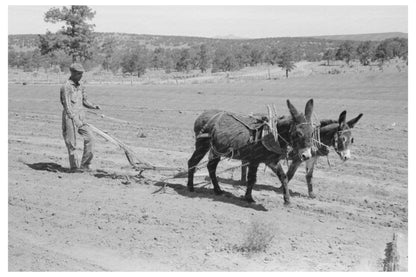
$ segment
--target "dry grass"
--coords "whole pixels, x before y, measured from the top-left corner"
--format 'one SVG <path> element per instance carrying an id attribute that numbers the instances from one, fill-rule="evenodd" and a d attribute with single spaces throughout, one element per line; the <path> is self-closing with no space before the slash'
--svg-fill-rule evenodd
<path id="1" fill-rule="evenodd" d="M 270 223 L 258 220 L 253 220 L 250 224 L 245 234 L 242 244 L 238 247 L 237 247 L 239 251 L 249 254 L 251 254 L 265 251 L 271 244 L 275 236 L 275 227 Z"/>

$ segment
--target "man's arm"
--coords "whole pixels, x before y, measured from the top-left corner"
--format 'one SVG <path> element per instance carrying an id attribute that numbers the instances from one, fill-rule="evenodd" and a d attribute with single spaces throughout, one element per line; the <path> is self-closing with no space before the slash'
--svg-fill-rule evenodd
<path id="1" fill-rule="evenodd" d="M 90 102 L 89 102 L 88 98 L 87 93 L 84 87 L 83 86 L 82 90 L 83 106 L 90 109 L 99 109 L 101 108 L 97 105 L 95 105 Z"/>

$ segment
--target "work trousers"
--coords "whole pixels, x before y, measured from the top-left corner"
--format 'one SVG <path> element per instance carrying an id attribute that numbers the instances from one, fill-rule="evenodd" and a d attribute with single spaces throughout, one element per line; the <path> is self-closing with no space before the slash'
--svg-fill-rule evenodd
<path id="1" fill-rule="evenodd" d="M 94 139 L 92 131 L 88 125 L 84 125 L 77 128 L 74 123 L 72 119 L 68 117 L 65 111 L 63 111 L 62 118 L 62 125 L 63 137 L 68 151 L 70 167 L 72 169 L 80 168 L 79 167 L 77 156 L 75 151 L 76 149 L 76 132 L 83 138 L 84 144 L 83 155 L 81 161 L 81 168 L 88 168 L 93 158 L 93 151 Z"/>

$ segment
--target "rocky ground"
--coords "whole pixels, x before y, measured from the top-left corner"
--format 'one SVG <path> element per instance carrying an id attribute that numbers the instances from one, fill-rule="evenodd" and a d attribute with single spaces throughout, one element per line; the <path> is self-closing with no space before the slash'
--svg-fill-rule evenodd
<path id="1" fill-rule="evenodd" d="M 323 271 L 381 271 L 386 243 L 391 241 L 393 232 L 398 232 L 407 237 L 408 219 L 407 72 L 371 72 L 363 74 L 308 76 L 285 80 L 256 81 L 209 84 L 128 86 L 88 86 L 90 100 L 100 105 L 104 114 L 124 121 L 114 121 L 87 113 L 88 121 L 130 145 L 141 158 L 156 165 L 186 168 L 186 163 L 193 150 L 193 122 L 202 110 L 214 108 L 241 113 L 264 112 L 266 104 L 275 103 L 281 114 L 288 114 L 285 102 L 288 98 L 302 111 L 308 98 L 315 98 L 315 114 L 320 118 L 336 118 L 344 108 L 349 118 L 364 114 L 353 133 L 355 141 L 352 150 L 352 159 L 343 164 L 333 151 L 330 155 L 331 168 L 325 159 L 319 160 L 315 170 L 314 183 L 317 199 L 308 199 L 303 166 L 290 184 L 292 204 L 284 207 L 279 182 L 270 170 L 260 167 L 253 196 L 257 203 L 248 204 L 240 198 L 246 189 L 239 185 L 239 169 L 219 174 L 220 184 L 226 194 L 215 196 L 209 179 L 203 176 L 196 179 L 196 193 L 187 192 L 186 179 L 172 178 L 175 172 L 145 171 L 141 177 L 130 167 L 121 151 L 98 137 L 92 173 L 67 173 L 68 161 L 61 133 L 61 107 L 59 101 L 59 87 L 9 85 L 8 231 L 9 271 Z M 233 161 L 222 161 L 219 170 L 239 164 Z M 246 245 L 262 245 L 266 247 L 257 253 Z M 78 146 L 81 154 L 82 144 L 80 140 Z"/>

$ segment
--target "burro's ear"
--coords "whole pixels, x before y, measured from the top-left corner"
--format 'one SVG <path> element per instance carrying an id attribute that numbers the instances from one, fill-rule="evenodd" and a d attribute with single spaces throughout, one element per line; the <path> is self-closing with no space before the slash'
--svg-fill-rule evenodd
<path id="1" fill-rule="evenodd" d="M 339 126 L 342 126 L 346 124 L 346 113 L 347 113 L 345 109 L 344 111 L 342 111 L 339 117 L 338 124 L 339 122 Z"/>
<path id="2" fill-rule="evenodd" d="M 355 125 L 360 119 L 363 115 L 361 112 L 357 117 L 348 121 L 347 124 L 349 128 L 353 128 Z"/>
<path id="3" fill-rule="evenodd" d="M 296 108 L 291 104 L 290 100 L 287 100 L 287 105 L 290 112 L 290 115 L 291 113 L 293 119 L 296 119 L 299 114 Z"/>
<path id="4" fill-rule="evenodd" d="M 311 99 L 306 103 L 305 110 L 305 117 L 308 122 L 311 122 L 312 112 L 313 114 L 313 108 L 314 104 L 313 99 Z"/>

